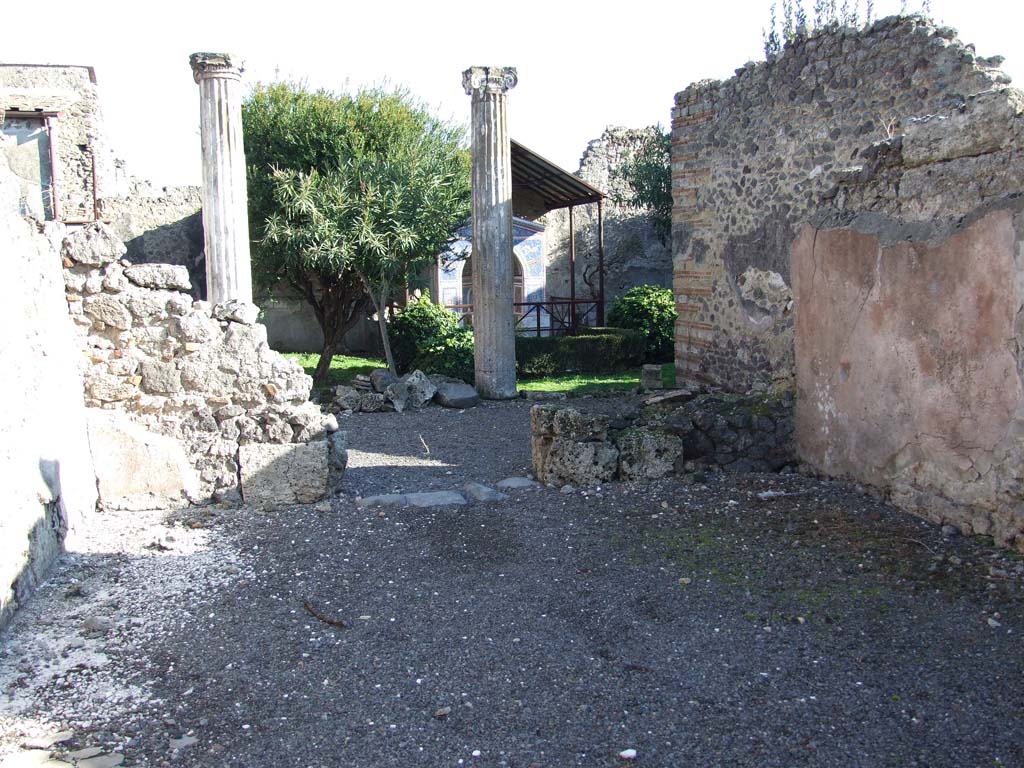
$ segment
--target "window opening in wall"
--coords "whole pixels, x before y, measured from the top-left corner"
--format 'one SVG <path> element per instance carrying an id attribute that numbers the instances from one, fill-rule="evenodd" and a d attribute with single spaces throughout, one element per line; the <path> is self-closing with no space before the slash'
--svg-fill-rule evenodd
<path id="1" fill-rule="evenodd" d="M 0 151 L 8 167 L 19 183 L 19 213 L 41 220 L 55 220 L 58 215 L 54 182 L 54 150 L 51 132 L 51 117 L 45 114 L 23 113 L 9 111 L 1 113 L 3 118 L 0 134 Z"/>

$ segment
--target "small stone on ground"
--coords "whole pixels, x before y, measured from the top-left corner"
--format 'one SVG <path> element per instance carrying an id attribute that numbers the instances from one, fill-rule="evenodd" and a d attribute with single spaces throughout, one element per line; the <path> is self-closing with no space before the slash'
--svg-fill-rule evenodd
<path id="1" fill-rule="evenodd" d="M 476 501 L 486 502 L 501 501 L 508 498 L 507 494 L 501 493 L 485 485 L 474 482 L 468 482 L 463 487 L 466 494 Z"/>

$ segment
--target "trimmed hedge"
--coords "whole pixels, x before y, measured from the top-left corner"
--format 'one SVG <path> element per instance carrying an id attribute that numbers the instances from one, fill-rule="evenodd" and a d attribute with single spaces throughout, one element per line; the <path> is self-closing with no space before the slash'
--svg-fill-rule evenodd
<path id="1" fill-rule="evenodd" d="M 608 373 L 636 367 L 643 363 L 644 336 L 636 330 L 616 328 L 587 328 L 584 335 L 551 337 L 516 336 L 516 358 L 518 374 L 525 377 L 555 375 L 565 373 Z"/>
<path id="2" fill-rule="evenodd" d="M 389 333 L 397 370 L 402 374 L 418 369 L 428 373 L 441 374 L 474 383 L 474 341 L 471 329 L 459 326 L 457 317 L 441 305 L 431 302 L 427 294 L 399 312 L 389 325 Z M 517 374 L 524 377 L 536 377 L 569 373 L 608 373 L 637 367 L 643 363 L 645 340 L 643 334 L 633 329 L 605 327 L 583 329 L 583 334 L 576 336 L 546 337 L 516 336 Z"/>

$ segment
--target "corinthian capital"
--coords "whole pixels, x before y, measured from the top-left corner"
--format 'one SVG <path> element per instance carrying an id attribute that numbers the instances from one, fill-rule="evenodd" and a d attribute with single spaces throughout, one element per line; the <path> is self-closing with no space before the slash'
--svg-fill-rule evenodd
<path id="1" fill-rule="evenodd" d="M 240 79 L 243 67 L 237 56 L 227 53 L 196 52 L 190 56 L 190 64 L 193 71 L 195 82 L 199 83 L 202 79 L 213 77 Z"/>
<path id="2" fill-rule="evenodd" d="M 517 73 L 515 67 L 491 67 L 473 66 L 463 72 L 463 86 L 467 95 L 472 95 L 476 90 L 485 93 L 504 93 L 513 88 L 517 83 Z"/>

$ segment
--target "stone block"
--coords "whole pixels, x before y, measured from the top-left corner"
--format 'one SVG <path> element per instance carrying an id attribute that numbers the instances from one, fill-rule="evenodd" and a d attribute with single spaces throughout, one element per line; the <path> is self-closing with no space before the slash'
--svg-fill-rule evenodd
<path id="1" fill-rule="evenodd" d="M 494 502 L 508 499 L 508 495 L 500 492 L 490 487 L 477 482 L 468 482 L 464 484 L 463 489 L 467 495 L 475 501 L 488 502 Z"/>
<path id="2" fill-rule="evenodd" d="M 191 285 L 188 270 L 183 266 L 164 264 L 134 264 L 124 269 L 124 274 L 131 283 L 145 288 L 164 289 L 178 291 L 191 291 Z"/>
<path id="3" fill-rule="evenodd" d="M 465 383 L 451 382 L 443 382 L 437 386 L 437 390 L 434 395 L 434 400 L 440 405 L 447 408 L 462 409 L 473 407 L 479 403 L 480 398 L 475 388 Z"/>
<path id="4" fill-rule="evenodd" d="M 101 402 L 117 402 L 129 399 L 138 393 L 138 389 L 131 379 L 92 371 L 85 375 L 85 391 L 87 398 Z"/>
<path id="5" fill-rule="evenodd" d="M 186 505 L 198 498 L 198 481 L 194 470 L 188 460 L 183 444 L 173 438 L 153 433 L 131 420 L 126 414 L 114 411 L 87 409 L 87 423 L 90 448 L 94 461 L 100 501 L 107 509 L 137 510 L 173 508 Z"/>
<path id="6" fill-rule="evenodd" d="M 558 406 L 550 405 L 536 405 L 531 407 L 530 414 L 532 434 L 536 436 L 545 435 L 549 436 L 554 434 L 554 422 L 555 416 L 560 410 Z"/>
<path id="7" fill-rule="evenodd" d="M 335 388 L 333 401 L 341 410 L 359 411 L 362 393 L 354 388 L 346 385 L 340 385 Z"/>
<path id="8" fill-rule="evenodd" d="M 622 480 L 656 479 L 664 477 L 672 473 L 676 461 L 683 453 L 683 442 L 678 436 L 641 429 L 629 429 L 616 439 L 619 450 L 619 475 Z"/>
<path id="9" fill-rule="evenodd" d="M 256 305 L 234 299 L 230 300 L 216 305 L 212 309 L 213 318 L 249 325 L 255 325 L 260 311 Z M 266 333 L 264 328 L 264 342 Z"/>
<path id="10" fill-rule="evenodd" d="M 387 369 L 376 369 L 370 373 L 370 381 L 373 392 L 383 394 L 387 387 L 398 382 L 398 378 Z"/>
<path id="11" fill-rule="evenodd" d="M 131 314 L 125 304 L 113 296 L 105 295 L 97 295 L 86 298 L 83 305 L 83 312 L 95 321 L 119 330 L 128 330 L 132 324 Z"/>
<path id="12" fill-rule="evenodd" d="M 426 374 L 419 370 L 415 370 L 407 376 L 402 381 L 407 393 L 406 404 L 412 408 L 419 408 L 429 402 L 434 396 L 436 392 L 436 387 Z"/>
<path id="13" fill-rule="evenodd" d="M 607 437 L 609 417 L 599 414 L 585 414 L 571 408 L 563 408 L 555 412 L 553 423 L 553 431 L 555 435 L 571 441 L 604 441 Z"/>
<path id="14" fill-rule="evenodd" d="M 497 483 L 497 488 L 505 490 L 513 490 L 536 489 L 540 488 L 541 484 L 535 481 L 525 477 L 510 477 L 502 480 Z"/>
<path id="15" fill-rule="evenodd" d="M 454 505 L 464 505 L 468 502 L 463 495 L 457 492 L 448 490 L 440 491 L 418 492 L 405 494 L 407 503 L 413 506 L 423 508 Z"/>
<path id="16" fill-rule="evenodd" d="M 322 499 L 328 491 L 328 472 L 329 450 L 326 440 L 303 444 L 248 444 L 239 446 L 239 458 L 242 495 L 245 503 L 260 507 L 295 504 L 309 504 Z"/>
<path id="17" fill-rule="evenodd" d="M 175 318 L 176 335 L 187 342 L 204 343 L 211 341 L 216 335 L 219 329 L 206 313 L 194 311 Z"/>
<path id="18" fill-rule="evenodd" d="M 607 442 L 579 441 L 559 436 L 551 438 L 543 468 L 544 474 L 537 474 L 545 484 L 562 483 L 571 483 L 578 486 L 584 486 L 611 481 L 617 475 L 619 450 L 615 445 Z"/>
<path id="19" fill-rule="evenodd" d="M 329 453 L 328 463 L 329 469 L 329 485 L 332 491 L 336 493 L 340 489 L 347 466 L 347 431 L 335 431 L 328 435 Z"/>
<path id="20" fill-rule="evenodd" d="M 359 399 L 359 411 L 369 414 L 375 413 L 384 407 L 384 395 L 377 392 L 364 392 Z"/>
<path id="21" fill-rule="evenodd" d="M 153 394 L 169 395 L 182 391 L 181 375 L 173 363 L 158 361 L 147 361 L 141 364 L 142 388 L 147 392 Z"/>
<path id="22" fill-rule="evenodd" d="M 663 389 L 661 373 L 661 365 L 646 364 L 641 367 L 641 388 L 645 391 L 659 390 Z"/>
<path id="23" fill-rule="evenodd" d="M 128 250 L 112 227 L 102 222 L 96 222 L 71 233 L 64 238 L 61 252 L 62 256 L 80 264 L 95 266 L 99 266 L 119 260 Z"/>

